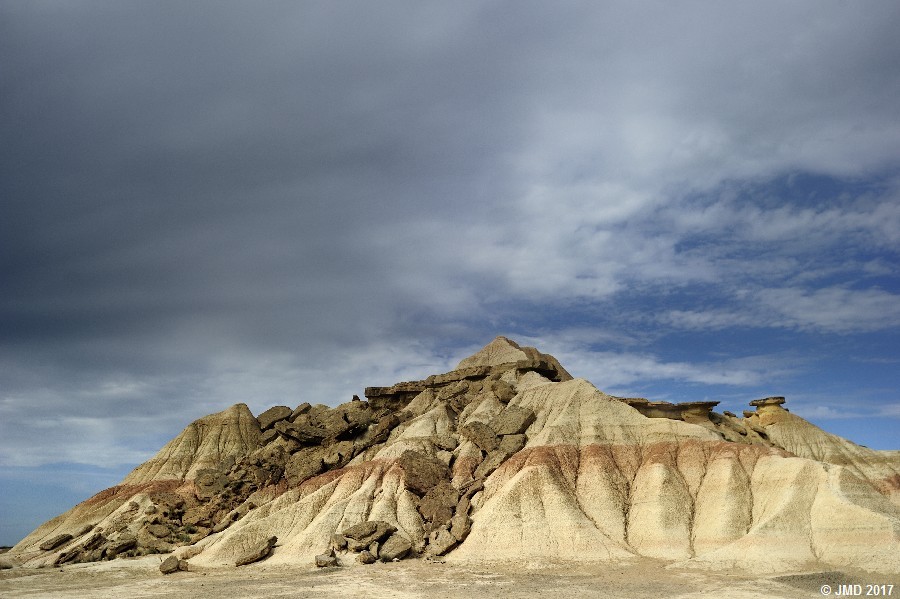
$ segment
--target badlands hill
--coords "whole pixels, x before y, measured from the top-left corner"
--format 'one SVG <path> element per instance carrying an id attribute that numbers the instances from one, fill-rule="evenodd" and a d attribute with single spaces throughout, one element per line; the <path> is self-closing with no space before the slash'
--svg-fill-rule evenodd
<path id="1" fill-rule="evenodd" d="M 554 357 L 499 337 L 450 372 L 385 388 L 366 388 L 365 396 L 333 408 L 321 405 L 275 406 L 254 417 L 243 403 L 198 420 L 122 481 L 41 526 L 16 545 L 5 558 L 25 567 L 174 552 L 171 568 L 233 566 L 264 559 L 269 563 L 333 565 L 420 557 L 465 560 L 619 561 L 642 555 L 700 568 L 739 568 L 782 573 L 806 568 L 851 567 L 890 573 L 900 572 L 900 453 L 870 450 L 827 433 L 785 410 L 783 397 L 755 400 L 743 417 L 712 411 L 717 402 L 674 404 L 606 395 L 584 380 L 572 378 Z"/>

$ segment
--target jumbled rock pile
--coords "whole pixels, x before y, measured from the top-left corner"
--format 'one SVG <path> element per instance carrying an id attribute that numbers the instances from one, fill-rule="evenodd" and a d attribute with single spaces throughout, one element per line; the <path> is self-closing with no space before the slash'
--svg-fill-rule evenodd
<path id="1" fill-rule="evenodd" d="M 331 547 L 328 554 L 316 555 L 315 564 L 320 567 L 329 567 L 339 565 L 337 554 L 346 555 L 352 553 L 357 554 L 356 560 L 363 564 L 372 564 L 379 560 L 383 562 L 397 561 L 407 556 L 412 549 L 412 544 L 408 539 L 398 532 L 396 527 L 384 521 L 365 521 L 346 529 L 342 533 L 333 535 L 331 541 Z"/>

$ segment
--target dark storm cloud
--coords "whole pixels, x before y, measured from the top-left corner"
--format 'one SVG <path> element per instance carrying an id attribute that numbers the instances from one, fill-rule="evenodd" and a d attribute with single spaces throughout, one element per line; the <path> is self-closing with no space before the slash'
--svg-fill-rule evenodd
<path id="1" fill-rule="evenodd" d="M 397 366 L 423 366 L 412 349 L 380 373 L 376 367 L 394 340 L 409 348 L 428 325 L 409 332 L 434 293 L 456 302 L 454 289 L 430 289 L 431 280 L 418 278 L 429 266 L 416 261 L 417 228 L 441 221 L 448 230 L 472 222 L 484 200 L 502 194 L 502 148 L 517 141 L 515 103 L 502 101 L 502 91 L 515 88 L 502 65 L 479 61 L 479 44 L 454 34 L 435 7 L 271 4 L 263 11 L 235 4 L 80 4 L 4 4 L 2 131 L 2 198 L 0 331 L 6 447 L 27 446 L 37 432 L 21 422 L 35 408 L 56 415 L 40 434 L 56 439 L 56 450 L 4 454 L 8 463 L 35 463 L 65 460 L 112 464 L 135 460 L 150 448 L 132 436 L 168 435 L 190 419 L 234 401 L 248 401 L 255 409 L 273 402 L 339 401 L 360 389 L 359 372 L 388 384 Z M 348 379 L 333 371 L 332 361 L 355 374 Z M 467 20 L 464 12 L 446 17 Z"/>
<path id="2" fill-rule="evenodd" d="M 4 446 L 0 461 L 29 464 L 67 460 L 109 465 L 138 459 L 190 419 L 243 400 L 256 410 L 281 402 L 341 401 L 367 384 L 386 384 L 448 368 L 466 351 L 507 329 L 532 335 L 593 374 L 622 384 L 644 377 L 739 385 L 761 380 L 773 362 L 764 356 L 660 358 L 645 348 L 596 352 L 599 338 L 656 340 L 659 330 L 747 326 L 744 307 L 754 304 L 754 321 L 772 327 L 868 332 L 883 325 L 866 312 L 896 300 L 896 288 L 872 289 L 870 280 L 802 286 L 796 252 L 785 245 L 760 262 L 740 239 L 716 233 L 714 252 L 686 251 L 693 237 L 730 226 L 760 241 L 778 225 L 800 240 L 817 231 L 820 255 L 836 254 L 844 240 L 878 236 L 884 244 L 853 265 L 887 263 L 898 247 L 890 184 L 868 200 L 811 213 L 789 207 L 780 215 L 747 209 L 742 184 L 805 170 L 841 177 L 893 176 L 899 151 L 897 6 L 873 3 L 866 11 L 836 3 L 726 5 L 649 3 L 435 3 L 7 2 L 0 5 L 0 203 L 0 376 Z M 25 457 L 12 451 L 36 435 L 27 414 L 36 407 L 58 416 L 48 430 L 59 442 Z M 644 315 L 649 297 L 674 297 L 677 292 L 709 296 L 711 307 L 677 304 Z M 733 273 L 769 272 L 777 264 L 780 273 L 749 279 Z M 576 321 L 580 310 L 601 322 Z M 830 257 L 816 267 L 838 268 Z"/>
<path id="3" fill-rule="evenodd" d="M 504 101 L 515 88 L 502 64 L 480 61 L 476 40 L 429 34 L 429 28 L 442 29 L 431 9 L 281 4 L 259 14 L 250 7 L 171 3 L 152 6 L 91 4 L 76 9 L 56 4 L 12 11 L 4 55 L 11 57 L 7 80 L 12 93 L 5 103 L 4 150 L 6 211 L 3 274 L 10 293 L 4 305 L 18 317 L 6 319 L 12 336 L 84 334 L 100 330 L 155 329 L 169 317 L 285 307 L 321 314 L 320 303 L 333 305 L 332 288 L 366 311 L 362 291 L 375 294 L 402 238 L 381 243 L 396 227 L 441 217 L 464 226 L 484 199 L 503 195 L 503 146 L 516 143 L 516 102 Z M 49 322 L 47 315 L 59 315 L 65 322 Z"/>
<path id="4" fill-rule="evenodd" d="M 4 197 L 8 198 L 4 232 L 4 281 L 11 292 L 4 303 L 16 316 L 4 320 L 13 336 L 84 334 L 107 329 L 155 328 L 169 317 L 232 311 L 320 296 L 314 287 L 328 285 L 328 272 L 360 281 L 360 288 L 372 288 L 367 257 L 351 249 L 362 228 L 441 207 L 438 202 L 428 206 L 424 179 L 436 169 L 422 164 L 420 130 L 402 108 L 377 104 L 394 101 L 380 90 L 386 69 L 407 69 L 398 55 L 391 59 L 390 35 L 347 35 L 303 9 L 280 10 L 262 22 L 253 14 L 224 14 L 172 5 L 139 11 L 101 6 L 90 12 L 49 5 L 39 14 L 14 19 L 7 55 L 21 60 L 10 67 L 12 96 L 6 103 L 4 138 L 19 142 L 5 145 Z M 332 35 L 344 41 L 322 56 L 321 37 Z M 448 163 L 466 158 L 449 152 Z M 58 315 L 64 322 L 48 322 L 47 315 Z"/>

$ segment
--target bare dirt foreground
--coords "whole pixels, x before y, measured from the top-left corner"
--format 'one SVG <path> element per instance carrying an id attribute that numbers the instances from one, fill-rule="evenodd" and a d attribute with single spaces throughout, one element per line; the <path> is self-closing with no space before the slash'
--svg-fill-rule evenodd
<path id="1" fill-rule="evenodd" d="M 395 563 L 327 569 L 260 565 L 241 568 L 183 572 L 164 576 L 157 570 L 162 557 L 149 556 L 98 563 L 71 565 L 61 568 L 3 570 L 0 574 L 0 597 L 7 598 L 161 598 L 226 599 L 294 597 L 338 598 L 359 597 L 396 598 L 433 597 L 444 599 L 560 597 L 565 599 L 613 597 L 620 598 L 685 597 L 778 598 L 800 598 L 823 597 L 822 585 L 830 585 L 831 594 L 839 596 L 841 585 L 860 585 L 864 597 L 867 584 L 896 585 L 889 595 L 881 590 L 881 595 L 900 597 L 900 575 L 896 579 L 863 573 L 839 572 L 806 573 L 767 577 L 667 569 L 661 561 L 645 560 L 620 565 L 598 564 L 516 564 L 430 563 L 414 560 Z"/>

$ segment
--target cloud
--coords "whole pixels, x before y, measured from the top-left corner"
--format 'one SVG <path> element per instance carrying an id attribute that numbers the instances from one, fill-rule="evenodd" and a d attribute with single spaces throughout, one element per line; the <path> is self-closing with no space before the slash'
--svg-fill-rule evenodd
<path id="1" fill-rule="evenodd" d="M 588 366 L 588 371 L 595 373 L 592 378 L 605 385 L 620 386 L 638 382 L 649 383 L 659 381 L 674 381 L 712 385 L 737 385 L 742 386 L 758 384 L 767 377 L 771 377 L 772 373 L 758 368 L 741 367 L 729 361 L 714 363 L 693 363 L 663 361 L 652 355 L 611 352 L 597 352 L 586 356 L 575 365 Z"/>
<path id="2" fill-rule="evenodd" d="M 72 385 L 54 385 L 52 380 L 39 391 L 23 381 L 26 391 L 0 392 L 0 466 L 27 467 L 60 462 L 88 464 L 106 468 L 143 462 L 192 421 L 236 403 L 246 403 L 255 415 L 274 405 L 294 406 L 304 402 L 336 405 L 362 394 L 365 386 L 386 386 L 402 380 L 417 380 L 434 373 L 452 370 L 461 355 L 437 355 L 417 342 L 335 348 L 320 347 L 308 354 L 238 351 L 218 352 L 179 371 L 167 366 L 165 374 L 151 373 L 138 377 L 111 377 L 102 371 Z M 19 365 L 20 376 L 39 376 L 45 372 L 39 367 Z M 191 368 L 203 366 L 204 370 L 192 373 Z"/>
<path id="3" fill-rule="evenodd" d="M 529 339 L 602 387 L 648 380 L 747 387 L 764 379 L 779 360 L 728 335 L 737 330 L 771 328 L 785 334 L 891 334 L 896 326 L 896 254 L 900 232 L 896 173 L 899 154 L 897 6 L 884 3 L 861 11 L 838 2 L 746 5 L 574 3 L 565 6 L 453 3 L 453 7 L 389 3 L 179 6 L 29 3 L 0 5 L 0 44 L 6 93 L 0 99 L 3 218 L 0 222 L 0 438 L 0 455 L 9 464 L 26 460 L 18 446 L 53 437 L 29 463 L 66 460 L 105 464 L 139 458 L 195 418 L 242 400 L 256 409 L 307 400 L 337 403 L 363 388 L 443 371 L 498 333 Z M 40 430 L 35 410 L 54 424 Z"/>
<path id="4" fill-rule="evenodd" d="M 879 415 L 883 417 L 892 418 L 900 418 L 900 402 L 894 402 L 880 406 L 879 411 Z"/>
<path id="5" fill-rule="evenodd" d="M 837 287 L 832 287 L 813 291 L 793 288 L 767 290 L 759 294 L 759 300 L 785 317 L 789 326 L 820 329 L 837 332 L 868 331 L 900 326 L 900 296 L 877 289 L 855 290 Z"/>
<path id="6" fill-rule="evenodd" d="M 745 356 L 714 360 L 695 360 L 688 362 L 669 360 L 651 353 L 619 350 L 613 351 L 611 347 L 627 346 L 619 334 L 590 328 L 571 328 L 533 337 L 519 336 L 520 342 L 533 345 L 556 356 L 571 374 L 577 377 L 588 379 L 603 390 L 632 387 L 637 383 L 647 385 L 669 382 L 716 386 L 750 387 L 779 380 L 790 374 L 790 369 L 779 363 L 776 356 Z"/>
<path id="7" fill-rule="evenodd" d="M 871 417 L 871 414 L 859 413 L 861 412 L 848 410 L 840 406 L 818 405 L 808 405 L 804 406 L 799 406 L 795 409 L 791 409 L 806 420 L 834 420 L 853 419 Z"/>
<path id="8" fill-rule="evenodd" d="M 686 310 L 672 310 L 660 317 L 666 324 L 685 329 L 722 329 L 734 327 L 751 328 L 781 328 L 828 332 L 843 334 L 885 330 L 900 326 L 900 296 L 876 288 L 857 290 L 836 286 L 818 289 L 790 288 L 773 288 L 754 291 L 743 298 L 743 308 L 732 310 L 713 309 L 704 311 Z"/>

